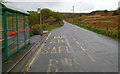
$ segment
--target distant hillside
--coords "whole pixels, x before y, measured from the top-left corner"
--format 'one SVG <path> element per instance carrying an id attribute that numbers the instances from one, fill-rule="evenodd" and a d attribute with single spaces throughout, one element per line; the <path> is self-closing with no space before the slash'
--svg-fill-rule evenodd
<path id="1" fill-rule="evenodd" d="M 115 15 L 120 15 L 120 10 L 109 11 L 107 10 L 104 10 L 100 11 L 93 11 L 90 13 L 88 14 L 93 15 L 100 15 L 104 16 Z"/>
<path id="2" fill-rule="evenodd" d="M 75 14 L 71 13 L 60 13 L 66 16 L 67 14 L 68 17 L 77 16 L 84 16 L 97 15 L 105 16 L 116 15 L 120 15 L 120 9 L 118 7 L 118 10 L 109 11 L 107 10 L 101 10 L 93 11 L 89 13 L 73 13 Z"/>

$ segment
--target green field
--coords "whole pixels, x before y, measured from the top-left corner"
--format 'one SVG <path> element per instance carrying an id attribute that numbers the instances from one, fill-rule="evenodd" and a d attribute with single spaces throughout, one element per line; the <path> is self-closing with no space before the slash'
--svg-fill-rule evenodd
<path id="1" fill-rule="evenodd" d="M 66 18 L 66 22 L 67 21 L 73 24 L 86 29 L 93 31 L 97 33 L 105 35 L 111 37 L 115 39 L 119 39 L 120 41 L 120 34 L 119 36 L 120 31 L 118 29 L 120 24 L 118 22 L 120 15 L 106 15 L 108 16 L 96 15 L 97 14 L 94 15 L 80 16 L 79 15 L 72 18 L 70 17 Z"/>

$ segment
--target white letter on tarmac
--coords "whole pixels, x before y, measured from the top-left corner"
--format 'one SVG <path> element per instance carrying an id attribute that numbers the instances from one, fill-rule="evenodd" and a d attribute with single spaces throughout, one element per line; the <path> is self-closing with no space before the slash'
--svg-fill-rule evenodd
<path id="1" fill-rule="evenodd" d="M 72 66 L 72 59 L 70 58 L 65 58 L 61 60 L 63 66 Z"/>
<path id="2" fill-rule="evenodd" d="M 54 59 L 50 59 L 49 62 L 48 68 L 48 72 L 58 72 L 58 69 L 57 65 L 59 62 L 59 61 Z"/>

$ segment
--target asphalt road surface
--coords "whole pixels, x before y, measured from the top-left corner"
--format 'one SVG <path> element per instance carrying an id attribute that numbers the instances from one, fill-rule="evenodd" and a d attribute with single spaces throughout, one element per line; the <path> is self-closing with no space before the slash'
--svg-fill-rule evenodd
<path id="1" fill-rule="evenodd" d="M 71 24 L 64 21 L 64 26 L 60 28 L 54 30 L 50 32 L 46 40 L 41 46 L 35 54 L 31 61 L 27 64 L 30 66 L 25 69 L 29 72 L 117 72 L 118 70 L 118 41 L 110 38 L 96 33 L 83 29 Z"/>

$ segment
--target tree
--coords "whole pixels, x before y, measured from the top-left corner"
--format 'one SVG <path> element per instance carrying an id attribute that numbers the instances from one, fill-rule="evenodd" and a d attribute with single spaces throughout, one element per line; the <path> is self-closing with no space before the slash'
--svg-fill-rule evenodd
<path id="1" fill-rule="evenodd" d="M 108 10 L 104 10 L 104 13 L 108 13 Z"/>
<path id="2" fill-rule="evenodd" d="M 56 19 L 52 16 L 51 16 L 47 19 Z"/>
<path id="3" fill-rule="evenodd" d="M 62 21 L 63 17 L 62 14 L 61 14 L 57 12 L 53 12 L 52 15 L 57 21 Z"/>
<path id="4" fill-rule="evenodd" d="M 12 3 L 10 1 L 0 0 L 0 3 L 5 3 L 3 4 L 8 3 Z"/>
<path id="5" fill-rule="evenodd" d="M 41 12 L 42 16 L 42 20 L 46 20 L 47 19 L 52 15 L 52 11 L 49 9 L 42 9 Z"/>
<path id="6" fill-rule="evenodd" d="M 33 11 L 29 11 L 30 15 L 30 25 L 39 24 L 39 17 L 38 13 Z"/>
<path id="7" fill-rule="evenodd" d="M 42 20 L 51 19 L 55 19 L 59 21 L 61 21 L 63 19 L 62 14 L 58 13 L 59 12 L 54 12 L 49 9 L 43 9 L 41 10 L 42 16 Z"/>

